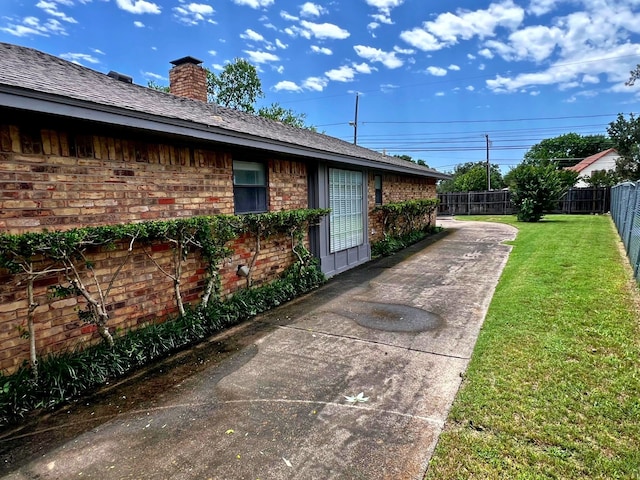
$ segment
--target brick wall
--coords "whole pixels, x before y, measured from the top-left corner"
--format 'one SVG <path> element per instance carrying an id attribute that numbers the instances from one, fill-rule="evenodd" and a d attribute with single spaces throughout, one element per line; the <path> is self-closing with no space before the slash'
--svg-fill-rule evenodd
<path id="1" fill-rule="evenodd" d="M 427 178 L 414 176 L 393 174 L 382 174 L 382 200 L 383 204 L 394 202 L 432 198 L 437 198 L 436 187 L 436 182 L 434 178 Z M 369 236 L 370 242 L 380 241 L 383 237 L 383 232 L 381 214 L 372 212 L 375 207 L 375 187 L 374 178 L 376 174 L 372 172 L 368 178 L 368 199 L 370 208 L 369 213 Z M 435 212 L 432 221 L 435 222 Z"/>
<path id="2" fill-rule="evenodd" d="M 178 143 L 159 142 L 151 138 L 133 139 L 117 132 L 87 131 L 87 126 L 35 129 L 23 126 L 38 123 L 31 121 L 16 125 L 0 124 L 0 231 L 19 233 L 87 226 L 233 212 L 232 153 Z M 176 312 L 172 280 L 161 272 L 172 270 L 172 251 L 169 245 L 156 244 L 148 247 L 136 246 L 115 283 L 110 298 L 110 330 L 123 330 L 154 321 L 163 321 L 166 316 Z M 94 327 L 78 320 L 78 310 L 84 307 L 83 299 L 77 298 L 52 300 L 47 297 L 47 287 L 62 282 L 56 275 L 41 277 L 36 284 L 36 298 L 39 304 L 35 318 L 37 349 L 41 355 L 100 339 Z M 27 303 L 25 286 L 17 278 L 0 271 L 0 369 L 11 370 L 28 358 L 28 340 L 20 336 L 26 328 Z M 307 207 L 306 165 L 279 159 L 268 159 L 269 209 L 274 211 Z M 288 237 L 264 240 L 253 271 L 254 285 L 275 279 L 294 259 Z M 234 256 L 221 268 L 223 296 L 245 286 L 245 279 L 236 275 L 237 265 L 249 263 L 255 250 L 255 238 L 243 237 L 233 243 Z M 198 302 L 205 282 L 204 265 L 197 256 L 189 256 L 180 282 L 185 302 Z M 105 284 L 126 255 L 124 246 L 115 250 L 90 252 L 98 278 Z"/>

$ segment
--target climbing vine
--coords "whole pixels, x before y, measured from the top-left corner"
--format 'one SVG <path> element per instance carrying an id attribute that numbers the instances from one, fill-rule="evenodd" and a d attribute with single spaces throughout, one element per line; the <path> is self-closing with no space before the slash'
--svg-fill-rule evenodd
<path id="1" fill-rule="evenodd" d="M 18 235 L 0 234 L 0 267 L 15 275 L 19 286 L 24 283 L 28 305 L 26 335 L 30 343 L 30 365 L 33 375 L 37 380 L 38 368 L 34 322 L 39 303 L 34 296 L 34 282 L 45 276 L 58 276 L 58 283 L 51 288 L 52 297 L 61 298 L 73 296 L 84 298 L 86 307 L 78 312 L 80 320 L 94 325 L 109 348 L 115 343 L 109 331 L 111 291 L 138 244 L 161 272 L 172 280 L 176 306 L 183 317 L 186 312 L 179 284 L 188 255 L 199 252 L 206 265 L 207 276 L 200 304 L 205 309 L 217 292 L 220 282 L 218 271 L 223 260 L 233 255 L 228 243 L 242 234 L 254 235 L 256 248 L 251 262 L 250 272 L 260 251 L 261 241 L 275 234 L 287 234 L 291 239 L 291 249 L 303 266 L 308 263 L 310 255 L 304 247 L 303 240 L 309 225 L 317 223 L 329 210 L 300 209 L 296 210 L 241 216 L 223 215 L 194 217 L 186 219 L 144 222 L 133 224 L 79 228 L 66 231 L 43 232 Z M 118 262 L 106 272 L 97 273 L 92 258 L 96 252 L 114 250 L 120 245 L 126 248 L 126 254 L 119 256 Z M 170 268 L 165 268 L 154 258 L 150 248 L 154 243 L 168 243 L 172 251 L 172 263 Z M 250 274 L 246 285 L 251 286 Z"/>
<path id="2" fill-rule="evenodd" d="M 403 236 L 417 230 L 428 229 L 431 225 L 431 221 L 433 214 L 436 210 L 439 203 L 439 199 L 420 199 L 400 202 L 394 202 L 382 205 L 376 206 L 373 211 L 375 213 L 379 212 L 382 216 L 383 234 L 385 238 Z"/>

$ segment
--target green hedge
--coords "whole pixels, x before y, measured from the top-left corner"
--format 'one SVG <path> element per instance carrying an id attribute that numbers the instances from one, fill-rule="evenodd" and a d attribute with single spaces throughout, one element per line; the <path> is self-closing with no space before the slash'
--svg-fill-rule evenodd
<path id="1" fill-rule="evenodd" d="M 54 354 L 40 360 L 38 380 L 33 379 L 30 367 L 26 362 L 12 375 L 0 375 L 0 425 L 15 423 L 32 411 L 39 409 L 49 409 L 88 393 L 109 381 L 127 374 L 136 369 L 197 343 L 222 330 L 286 302 L 321 285 L 325 280 L 316 260 L 310 260 L 306 265 L 297 263 L 288 268 L 279 279 L 257 288 L 240 290 L 227 301 L 216 300 L 206 307 L 187 311 L 185 315 L 175 319 L 127 332 L 115 338 L 113 348 L 103 343 L 81 350 Z"/>

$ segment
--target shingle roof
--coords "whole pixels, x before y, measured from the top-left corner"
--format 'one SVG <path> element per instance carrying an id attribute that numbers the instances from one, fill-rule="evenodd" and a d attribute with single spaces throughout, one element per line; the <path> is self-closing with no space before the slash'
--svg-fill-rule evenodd
<path id="1" fill-rule="evenodd" d="M 618 154 L 617 150 L 615 148 L 611 148 L 606 150 L 590 156 L 584 159 L 575 165 L 570 167 L 566 167 L 566 170 L 572 170 L 570 171 L 580 172 L 594 163 L 598 160 L 606 156 L 611 153 Z"/>
<path id="2" fill-rule="evenodd" d="M 196 138 L 199 132 L 216 132 L 223 135 L 227 143 L 234 144 L 243 136 L 258 140 L 265 149 L 273 151 L 286 151 L 311 158 L 329 154 L 331 159 L 348 163 L 368 162 L 384 169 L 448 179 L 449 175 L 398 158 L 385 155 L 326 135 L 288 126 L 278 122 L 238 111 L 176 96 L 112 78 L 104 74 L 33 49 L 0 42 L 0 94 L 7 93 L 13 96 L 32 97 L 62 105 L 71 104 L 98 111 L 108 111 L 124 117 L 143 118 L 169 125 L 175 124 L 188 129 Z M 0 106 L 7 106 L 3 100 L 0 95 Z"/>

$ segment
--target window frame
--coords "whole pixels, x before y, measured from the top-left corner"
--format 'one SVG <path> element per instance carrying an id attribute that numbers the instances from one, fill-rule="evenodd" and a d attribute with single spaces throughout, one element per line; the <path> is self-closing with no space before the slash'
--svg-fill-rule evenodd
<path id="1" fill-rule="evenodd" d="M 365 232 L 364 228 L 365 216 L 364 204 L 366 192 L 365 176 L 362 171 L 347 170 L 338 168 L 330 168 L 328 173 L 329 187 L 329 205 L 331 209 L 329 216 L 329 251 L 333 254 L 362 245 L 365 241 Z"/>
<path id="2" fill-rule="evenodd" d="M 383 179 L 381 174 L 374 174 L 374 205 L 383 205 Z M 377 181 L 379 178 L 379 188 L 377 185 Z"/>
<path id="3" fill-rule="evenodd" d="M 237 160 L 233 160 L 232 165 L 232 176 L 234 203 L 234 214 L 245 214 L 264 213 L 269 211 L 268 194 L 268 172 L 267 165 L 263 162 L 257 161 Z M 252 182 L 239 180 L 237 177 L 237 172 L 261 172 L 262 182 Z M 254 203 L 249 207 L 245 208 L 244 203 L 246 203 L 248 198 L 247 193 L 254 197 Z M 258 181 L 260 175 L 256 176 Z"/>

